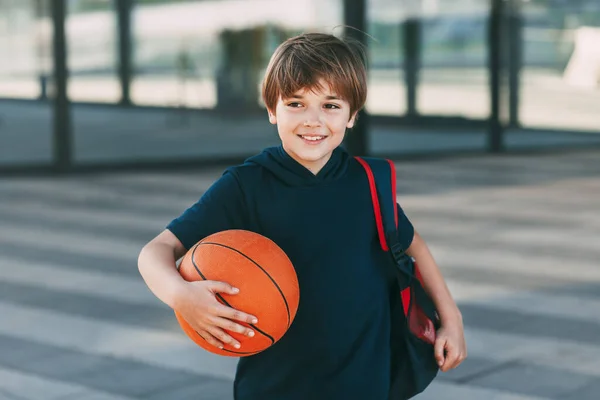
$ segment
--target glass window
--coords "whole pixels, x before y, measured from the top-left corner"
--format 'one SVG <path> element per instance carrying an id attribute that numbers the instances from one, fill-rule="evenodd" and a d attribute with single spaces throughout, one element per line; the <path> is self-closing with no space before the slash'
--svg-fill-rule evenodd
<path id="1" fill-rule="evenodd" d="M 596 0 L 562 1 L 527 1 L 523 6 L 523 32 L 524 42 L 519 111 L 521 124 L 526 127 L 546 128 L 598 132 L 600 125 L 600 3 Z"/>
<path id="2" fill-rule="evenodd" d="M 406 89 L 404 79 L 404 66 L 403 23 L 406 17 L 406 12 L 404 8 L 398 6 L 397 0 L 368 0 L 368 31 L 367 42 L 369 54 L 369 91 L 366 108 L 369 113 L 375 115 L 393 115 L 400 116 L 406 112 Z"/>
<path id="3" fill-rule="evenodd" d="M 429 0 L 420 2 L 421 28 L 421 41 L 422 51 L 417 100 L 417 109 L 420 114 L 431 115 L 460 116 L 473 119 L 487 119 L 490 113 L 489 86 L 487 62 L 487 26 L 489 11 L 489 2 L 478 0 Z"/>
<path id="4" fill-rule="evenodd" d="M 67 47 L 68 54 L 67 59 L 69 72 L 68 93 L 70 100 L 76 102 L 92 102 L 115 103 L 121 99 L 121 90 L 117 72 L 118 37 L 117 32 L 117 19 L 114 7 L 115 2 L 110 0 L 69 0 L 68 5 L 66 23 Z"/>
<path id="5" fill-rule="evenodd" d="M 0 98 L 12 98 L 35 99 L 47 95 L 48 79 L 52 66 L 52 22 L 49 15 L 49 0 L 41 1 L 28 0 L 20 1 L 0 0 L 0 60 L 4 60 L 0 64 Z"/>
<path id="6" fill-rule="evenodd" d="M 46 101 L 51 94 L 49 78 L 52 74 L 52 24 L 49 14 L 50 0 L 0 0 L 0 156 L 0 167 L 50 163 L 52 159 L 52 109 L 50 101 Z"/>
<path id="7" fill-rule="evenodd" d="M 485 130 L 478 124 L 463 123 L 461 119 L 472 119 L 483 120 L 489 117 L 489 98 L 487 58 L 487 21 L 490 3 L 478 0 L 406 0 L 400 3 L 396 0 L 369 0 L 369 34 L 376 37 L 370 41 L 371 65 L 368 110 L 377 116 L 384 114 L 401 116 L 406 118 L 373 118 L 370 130 L 370 149 L 373 154 L 388 157 L 394 157 L 400 154 L 483 150 L 485 146 Z M 414 93 L 410 91 L 409 84 L 415 84 Z M 446 119 L 438 117 L 460 117 Z"/>
<path id="8" fill-rule="evenodd" d="M 257 104 L 259 97 L 258 88 L 263 71 L 274 48 L 284 39 L 306 30 L 333 32 L 343 23 L 342 5 L 340 0 L 318 1 L 309 0 L 289 2 L 273 0 L 238 1 L 218 0 L 195 2 L 194 1 L 138 1 L 133 13 L 134 53 L 135 74 L 132 86 L 132 99 L 135 104 L 175 107 L 217 108 Z"/>

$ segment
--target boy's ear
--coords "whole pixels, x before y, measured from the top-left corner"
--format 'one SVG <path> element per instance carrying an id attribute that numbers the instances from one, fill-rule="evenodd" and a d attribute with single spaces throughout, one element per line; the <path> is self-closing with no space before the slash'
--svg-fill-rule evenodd
<path id="1" fill-rule="evenodd" d="M 353 128 L 353 127 L 355 123 L 356 117 L 358 112 L 356 112 L 350 119 L 348 123 L 347 124 L 347 128 Z"/>
<path id="2" fill-rule="evenodd" d="M 272 111 L 268 110 L 269 121 L 270 123 L 275 125 L 277 123 L 277 119 L 275 114 Z"/>

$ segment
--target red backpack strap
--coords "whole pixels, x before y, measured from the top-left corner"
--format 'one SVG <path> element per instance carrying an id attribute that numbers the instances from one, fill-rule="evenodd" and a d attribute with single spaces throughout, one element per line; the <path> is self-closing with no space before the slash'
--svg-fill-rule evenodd
<path id="1" fill-rule="evenodd" d="M 378 192 L 373 171 L 367 159 L 356 156 L 355 158 L 365 170 L 368 179 L 376 223 L 378 235 L 381 247 L 386 252 L 390 250 L 387 242 Z M 398 224 L 398 209 L 396 205 L 396 171 L 395 166 L 391 160 L 384 160 L 389 164 L 391 180 L 390 185 L 392 189 L 391 194 L 393 197 L 394 223 L 397 230 Z M 400 292 L 402 299 L 404 314 L 408 316 L 409 307 L 411 298 L 411 294 L 409 288 L 406 288 Z M 380 162 L 383 160 L 377 160 Z"/>
<path id="2" fill-rule="evenodd" d="M 389 250 L 386 239 L 384 230 L 383 223 L 377 190 L 374 176 L 370 166 L 367 161 L 360 157 L 356 156 L 355 158 L 361 165 L 365 170 L 369 183 L 370 190 L 372 202 L 378 235 L 381 247 L 384 252 Z"/>

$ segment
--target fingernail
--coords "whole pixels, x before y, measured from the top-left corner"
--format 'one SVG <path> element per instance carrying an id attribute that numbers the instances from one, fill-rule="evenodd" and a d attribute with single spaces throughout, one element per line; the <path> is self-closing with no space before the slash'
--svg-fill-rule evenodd
<path id="1" fill-rule="evenodd" d="M 252 323 L 256 324 L 258 321 L 258 319 L 257 318 L 253 318 L 252 321 Z"/>
<path id="2" fill-rule="evenodd" d="M 235 293 L 238 293 L 239 291 L 239 289 L 238 288 L 234 288 L 231 290 Z"/>
<path id="3" fill-rule="evenodd" d="M 237 343 L 233 346 L 237 349 L 241 348 L 240 347 L 240 344 L 238 343 Z"/>
<path id="4" fill-rule="evenodd" d="M 224 348 L 221 344 L 219 347 L 218 345 L 219 349 L 223 349 Z"/>
<path id="5" fill-rule="evenodd" d="M 251 330 L 248 334 L 248 336 L 253 337 L 254 336 L 254 332 L 252 331 Z"/>

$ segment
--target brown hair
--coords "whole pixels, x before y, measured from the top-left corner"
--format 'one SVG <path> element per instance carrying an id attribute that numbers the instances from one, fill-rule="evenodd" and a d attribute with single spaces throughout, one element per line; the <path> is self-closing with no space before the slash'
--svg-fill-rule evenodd
<path id="1" fill-rule="evenodd" d="M 348 39 L 341 39 L 332 35 L 320 33 L 307 33 L 289 39 L 279 45 L 270 59 L 262 86 L 262 96 L 265 104 L 269 110 L 274 111 L 279 97 L 288 98 L 301 89 L 323 90 L 318 80 L 322 79 L 330 85 L 330 89 L 337 95 L 350 104 L 350 117 L 363 107 L 367 97 L 367 79 L 364 50 L 359 43 Z"/>

